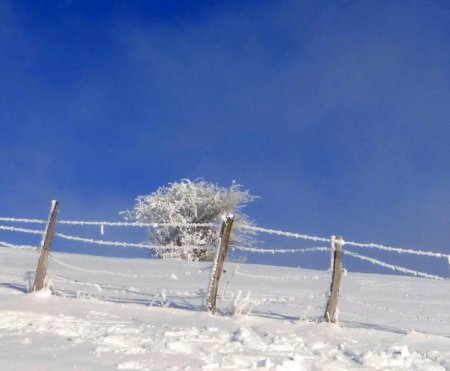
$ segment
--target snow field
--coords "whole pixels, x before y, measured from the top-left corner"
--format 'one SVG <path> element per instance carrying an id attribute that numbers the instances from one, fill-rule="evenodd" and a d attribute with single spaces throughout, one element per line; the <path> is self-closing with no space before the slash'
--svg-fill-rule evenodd
<path id="1" fill-rule="evenodd" d="M 343 279 L 339 309 L 339 326 L 318 321 L 323 315 L 330 276 L 325 272 L 268 266 L 227 263 L 219 292 L 222 297 L 219 302 L 220 315 L 214 316 L 204 312 L 204 300 L 212 263 L 109 258 L 57 253 L 52 254 L 65 266 L 50 259 L 48 273 L 54 295 L 38 293 L 27 294 L 26 272 L 33 270 L 38 258 L 37 252 L 5 248 L 0 251 L 0 357 L 3 369 L 49 370 L 53 369 L 84 370 L 120 369 L 125 370 L 209 370 L 213 369 L 315 370 L 342 369 L 441 370 L 450 369 L 450 300 L 447 295 L 449 282 L 406 277 L 348 273 Z"/>

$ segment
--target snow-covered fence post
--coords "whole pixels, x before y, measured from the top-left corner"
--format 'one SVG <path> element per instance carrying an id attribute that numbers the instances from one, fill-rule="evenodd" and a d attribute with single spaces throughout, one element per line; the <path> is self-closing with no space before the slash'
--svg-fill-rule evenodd
<path id="1" fill-rule="evenodd" d="M 48 257 L 52 242 L 55 230 L 57 216 L 59 208 L 59 204 L 58 201 L 54 200 L 51 205 L 51 209 L 45 233 L 42 240 L 41 247 L 41 253 L 36 270 L 35 276 L 35 280 L 33 286 L 33 291 L 38 291 L 42 289 L 44 285 L 48 263 Z"/>
<path id="2" fill-rule="evenodd" d="M 338 301 L 341 278 L 342 273 L 343 269 L 342 257 L 343 253 L 343 244 L 344 244 L 342 236 L 332 236 L 331 240 L 333 257 L 332 276 L 330 291 L 330 296 L 327 305 L 324 318 L 327 322 L 336 322 L 335 317 Z"/>
<path id="3" fill-rule="evenodd" d="M 213 314 L 217 313 L 216 312 L 216 307 L 217 293 L 219 285 L 219 281 L 223 270 L 223 266 L 227 255 L 230 239 L 232 227 L 234 220 L 234 215 L 227 215 L 226 221 L 224 221 L 221 228 L 220 239 L 220 243 L 216 252 L 211 273 L 210 283 L 208 289 L 207 310 Z"/>

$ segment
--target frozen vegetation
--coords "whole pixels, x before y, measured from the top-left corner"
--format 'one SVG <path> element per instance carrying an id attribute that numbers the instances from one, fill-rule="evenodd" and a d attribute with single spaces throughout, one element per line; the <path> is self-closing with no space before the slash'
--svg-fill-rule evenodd
<path id="1" fill-rule="evenodd" d="M 149 243 L 155 246 L 154 251 L 157 256 L 164 258 L 178 258 L 193 260 L 211 261 L 214 255 L 213 249 L 218 245 L 219 236 L 215 224 L 221 224 L 228 214 L 234 214 L 237 226 L 252 226 L 252 222 L 242 211 L 246 204 L 257 199 L 248 192 L 241 190 L 242 186 L 234 182 L 227 189 L 200 179 L 193 181 L 186 179 L 161 187 L 152 194 L 137 197 L 134 209 L 124 212 L 126 219 L 140 223 L 160 225 L 151 229 L 149 235 Z M 234 244 L 243 245 L 251 245 L 252 240 L 249 236 L 251 231 L 240 228 L 234 231 L 232 239 Z"/>

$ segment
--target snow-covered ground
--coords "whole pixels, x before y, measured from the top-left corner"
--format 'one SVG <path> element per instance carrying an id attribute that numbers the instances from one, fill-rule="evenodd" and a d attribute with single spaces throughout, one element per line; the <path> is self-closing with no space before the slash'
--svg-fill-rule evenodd
<path id="1" fill-rule="evenodd" d="M 209 281 L 211 264 L 143 259 L 126 259 L 55 253 L 49 263 L 50 287 L 54 295 L 46 293 L 27 294 L 27 280 L 36 267 L 38 252 L 24 250 L 0 248 L 0 362 L 2 370 L 106 370 L 115 369 L 138 370 L 239 370 L 252 369 L 289 370 L 347 370 L 351 369 L 432 370 L 450 369 L 450 282 L 398 276 L 348 273 L 343 279 L 339 309 L 339 325 L 322 322 L 330 278 L 327 272 L 257 265 L 227 263 L 220 290 L 219 314 L 214 316 L 204 312 L 205 296 Z"/>

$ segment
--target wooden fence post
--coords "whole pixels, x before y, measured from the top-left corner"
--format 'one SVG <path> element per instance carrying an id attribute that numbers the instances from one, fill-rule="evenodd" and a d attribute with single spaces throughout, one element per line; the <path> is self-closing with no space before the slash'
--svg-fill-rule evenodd
<path id="1" fill-rule="evenodd" d="M 330 296 L 328 301 L 324 318 L 328 322 L 336 322 L 335 315 L 338 303 L 339 292 L 342 273 L 343 267 L 342 259 L 343 251 L 343 236 L 333 236 L 332 239 L 333 261 L 333 265 L 332 278 L 330 290 Z"/>
<path id="2" fill-rule="evenodd" d="M 220 235 L 220 243 L 216 253 L 212 269 L 210 283 L 209 287 L 208 292 L 207 310 L 213 314 L 215 314 L 217 309 L 216 307 L 217 293 L 219 285 L 219 281 L 223 270 L 223 266 L 226 258 L 229 246 L 230 239 L 232 227 L 234 220 L 234 215 L 228 215 L 225 222 L 223 222 Z"/>
<path id="3" fill-rule="evenodd" d="M 38 291 L 44 288 L 44 284 L 48 263 L 48 257 L 52 242 L 55 230 L 57 216 L 59 208 L 59 204 L 58 201 L 54 200 L 51 205 L 51 209 L 44 237 L 43 238 L 41 249 L 41 253 L 36 270 L 35 276 L 35 280 L 33 286 L 33 291 Z"/>

